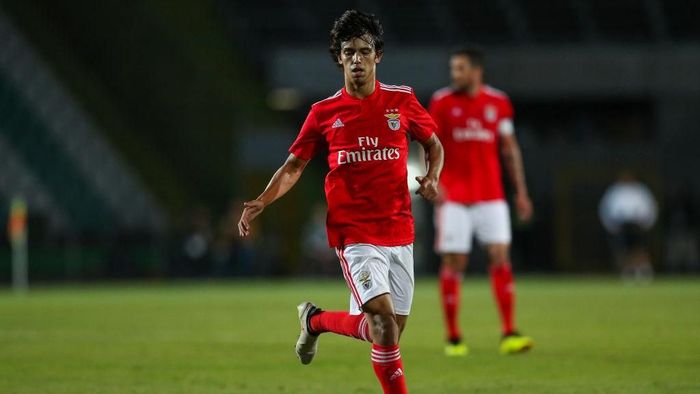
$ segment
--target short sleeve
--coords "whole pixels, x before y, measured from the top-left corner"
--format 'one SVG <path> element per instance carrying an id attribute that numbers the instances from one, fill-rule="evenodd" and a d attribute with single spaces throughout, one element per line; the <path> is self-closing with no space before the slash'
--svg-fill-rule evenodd
<path id="1" fill-rule="evenodd" d="M 289 152 L 299 158 L 305 160 L 309 160 L 315 156 L 320 150 L 323 137 L 315 115 L 313 107 L 312 107 L 308 114 L 306 119 L 296 139 L 289 149 Z"/>
<path id="2" fill-rule="evenodd" d="M 513 107 L 509 99 L 505 98 L 501 107 L 501 112 L 502 114 L 499 120 L 498 127 L 498 131 L 500 135 L 505 136 L 514 134 L 514 126 L 513 122 L 514 112 Z"/>
<path id="3" fill-rule="evenodd" d="M 431 116 L 418 101 L 414 93 L 412 93 L 409 99 L 408 107 L 410 119 L 409 120 L 409 134 L 413 140 L 422 141 L 428 140 L 437 129 L 435 122 Z"/>

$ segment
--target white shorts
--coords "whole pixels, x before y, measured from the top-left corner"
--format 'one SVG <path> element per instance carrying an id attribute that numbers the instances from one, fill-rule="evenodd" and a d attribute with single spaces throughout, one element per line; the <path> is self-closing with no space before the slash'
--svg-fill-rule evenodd
<path id="1" fill-rule="evenodd" d="M 414 290 L 414 277 L 413 244 L 408 245 L 388 247 L 357 243 L 348 245 L 343 248 L 336 248 L 345 280 L 351 292 L 349 313 L 353 315 L 362 314 L 361 306 L 372 299 L 383 294 L 389 293 L 393 303 L 395 313 L 401 315 L 409 315 L 411 308 Z"/>
<path id="2" fill-rule="evenodd" d="M 472 246 L 472 239 L 474 235 L 481 244 L 511 243 L 511 232 L 509 210 L 507 203 L 502 200 L 496 200 L 474 204 L 469 206 L 452 202 L 445 202 L 436 207 L 434 219 L 436 230 L 435 251 L 440 254 L 445 253 L 470 253 Z"/>

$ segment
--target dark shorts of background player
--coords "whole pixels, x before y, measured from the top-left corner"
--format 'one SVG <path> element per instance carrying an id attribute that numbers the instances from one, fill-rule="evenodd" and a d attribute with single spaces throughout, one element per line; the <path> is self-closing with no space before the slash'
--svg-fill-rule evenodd
<path id="1" fill-rule="evenodd" d="M 621 248 L 625 250 L 631 250 L 646 247 L 648 240 L 648 232 L 636 223 L 626 223 L 621 226 L 621 232 L 616 235 L 616 243 Z"/>

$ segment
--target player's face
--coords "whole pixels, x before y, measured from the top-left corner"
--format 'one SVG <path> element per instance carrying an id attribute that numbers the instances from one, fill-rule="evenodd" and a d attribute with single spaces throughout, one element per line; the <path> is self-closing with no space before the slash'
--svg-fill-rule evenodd
<path id="1" fill-rule="evenodd" d="M 381 55 L 376 52 L 371 38 L 367 35 L 342 42 L 338 62 L 343 66 L 345 79 L 350 81 L 354 84 L 360 86 L 374 79 L 377 64 L 381 62 Z"/>
<path id="2" fill-rule="evenodd" d="M 460 55 L 451 56 L 450 63 L 450 74 L 453 87 L 459 90 L 471 90 L 472 87 L 478 83 L 481 75 L 481 69 L 478 67 L 474 67 L 466 56 Z"/>

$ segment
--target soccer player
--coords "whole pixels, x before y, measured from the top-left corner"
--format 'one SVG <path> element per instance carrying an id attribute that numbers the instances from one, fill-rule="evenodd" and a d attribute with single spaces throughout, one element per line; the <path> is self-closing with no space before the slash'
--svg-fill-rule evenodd
<path id="1" fill-rule="evenodd" d="M 599 216 L 611 239 L 617 262 L 622 271 L 622 277 L 624 281 L 629 282 L 649 283 L 653 278 L 653 268 L 650 254 L 648 250 L 648 233 L 656 221 L 657 217 L 657 204 L 652 193 L 646 185 L 635 178 L 634 174 L 628 171 L 622 171 L 618 176 L 618 180 L 607 189 L 599 205 Z"/>
<path id="2" fill-rule="evenodd" d="M 350 311 L 324 311 L 308 301 L 297 306 L 301 330 L 296 346 L 297 356 L 304 365 L 311 362 L 317 350 L 319 334 L 329 332 L 372 342 L 371 360 L 375 373 L 385 393 L 407 393 L 399 345 L 399 340 L 411 308 L 414 286 L 413 257 L 414 225 L 407 182 L 407 163 L 409 139 L 417 140 L 423 147 L 428 158 L 427 175 L 415 177 L 420 186 L 416 193 L 428 200 L 435 200 L 443 159 L 442 147 L 435 133 L 437 127 L 429 114 L 419 103 L 410 87 L 383 84 L 376 80 L 376 68 L 383 56 L 383 32 L 379 21 L 372 15 L 350 10 L 335 21 L 330 34 L 330 51 L 332 59 L 343 70 L 344 87 L 331 96 L 312 105 L 298 136 L 289 149 L 290 155 L 257 199 L 245 203 L 238 229 L 243 237 L 248 234 L 251 221 L 267 206 L 290 190 L 299 178 L 309 160 L 321 152 L 325 153 L 329 168 L 325 181 L 325 189 L 328 206 L 327 231 L 330 247 L 335 247 L 350 294 Z"/>
<path id="3" fill-rule="evenodd" d="M 438 135 L 444 146 L 445 165 L 440 182 L 440 194 L 435 212 L 436 237 L 435 250 L 441 257 L 440 284 L 441 299 L 447 327 L 447 342 L 445 353 L 451 356 L 462 356 L 468 354 L 468 347 L 463 343 L 458 323 L 458 314 L 461 282 L 474 236 L 487 248 L 492 289 L 502 322 L 501 354 L 510 354 L 526 351 L 533 346 L 532 338 L 521 336 L 516 330 L 514 319 L 514 284 L 509 254 L 511 235 L 509 212 L 504 195 L 500 159 L 502 158 L 515 192 L 515 207 L 520 221 L 530 220 L 533 210 L 526 184 L 520 150 L 514 134 L 512 105 L 505 93 L 483 84 L 483 54 L 477 49 L 463 49 L 452 53 L 449 64 L 452 85 L 434 92 L 429 109 L 438 126 Z"/>

